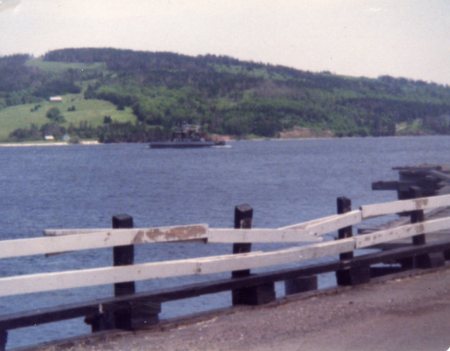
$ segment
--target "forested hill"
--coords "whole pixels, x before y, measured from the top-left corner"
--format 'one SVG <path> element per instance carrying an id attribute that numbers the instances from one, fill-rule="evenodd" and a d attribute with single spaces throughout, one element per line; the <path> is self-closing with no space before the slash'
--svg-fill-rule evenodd
<path id="1" fill-rule="evenodd" d="M 129 122 L 124 126 L 109 120 L 109 137 L 104 126 L 99 126 L 96 133 L 102 133 L 104 140 L 120 140 L 139 141 L 165 137 L 172 127 L 184 122 L 202 124 L 210 133 L 225 134 L 241 137 L 250 135 L 272 137 L 296 127 L 308 128 L 318 133 L 327 132 L 331 135 L 348 136 L 415 134 L 450 134 L 450 87 L 406 79 L 383 76 L 377 79 L 359 78 L 335 75 L 328 72 L 315 73 L 279 66 L 243 61 L 227 57 L 209 55 L 193 57 L 171 53 L 157 53 L 103 48 L 65 49 L 52 51 L 38 59 L 23 55 L 19 55 L 0 58 L 0 108 L 25 103 L 36 103 L 53 95 L 83 94 L 84 99 L 108 100 L 119 109 L 131 108 L 137 118 L 133 125 Z M 121 131 L 114 134 L 114 128 Z"/>

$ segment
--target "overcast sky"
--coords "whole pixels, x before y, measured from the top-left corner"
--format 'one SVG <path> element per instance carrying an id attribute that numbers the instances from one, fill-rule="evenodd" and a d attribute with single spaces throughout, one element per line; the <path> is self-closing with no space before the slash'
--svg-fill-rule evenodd
<path id="1" fill-rule="evenodd" d="M 191 55 L 207 54 L 226 55 L 245 60 L 291 66 L 302 70 L 319 71 L 327 70 L 339 74 L 375 77 L 385 74 L 446 84 L 450 84 L 450 0 L 215 0 L 0 0 L 0 56 L 19 52 L 40 55 L 52 49 L 70 47 L 112 47 L 154 51 L 170 51 Z"/>

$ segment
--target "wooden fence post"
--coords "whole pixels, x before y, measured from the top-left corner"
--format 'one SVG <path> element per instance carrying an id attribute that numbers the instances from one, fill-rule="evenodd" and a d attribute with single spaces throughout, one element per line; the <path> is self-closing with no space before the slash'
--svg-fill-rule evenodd
<path id="1" fill-rule="evenodd" d="M 234 229 L 249 229 L 252 227 L 253 211 L 252 207 L 247 204 L 243 204 L 235 207 L 234 218 Z M 251 252 L 251 243 L 233 243 L 233 254 L 246 253 Z M 249 276 L 250 274 L 250 270 L 242 270 L 238 271 L 232 271 L 232 277 L 235 278 Z"/>
<path id="2" fill-rule="evenodd" d="M 445 265 L 445 257 L 443 252 L 434 252 L 414 257 L 414 262 L 412 262 L 411 266 L 419 268 L 428 268 L 437 267 Z M 411 223 L 419 223 L 425 221 L 425 216 L 423 210 L 414 210 L 416 211 L 411 211 L 410 215 Z M 426 244 L 426 238 L 425 234 L 421 234 L 412 237 L 412 241 L 413 245 L 422 245 Z M 411 186 L 409 194 L 411 198 L 418 198 L 422 196 L 422 192 L 420 188 L 416 186 Z"/>
<path id="3" fill-rule="evenodd" d="M 246 288 L 232 290 L 232 305 L 258 305 L 267 303 L 276 300 L 274 282 L 270 282 L 259 285 Z M 234 229 L 249 229 L 252 227 L 253 211 L 252 207 L 247 204 L 242 204 L 235 207 L 234 222 Z M 251 251 L 251 243 L 233 243 L 233 254 L 246 253 Z M 240 270 L 232 272 L 232 278 L 236 278 L 245 277 L 250 275 L 250 270 Z"/>
<path id="4" fill-rule="evenodd" d="M 134 262 L 134 245 L 127 245 L 125 246 L 119 246 L 113 247 L 113 262 L 114 266 L 132 265 Z M 114 325 L 116 328 L 129 330 L 132 329 L 132 318 L 131 307 L 126 303 L 122 303 L 114 312 Z M 126 214 L 121 214 L 112 216 L 112 225 L 113 229 L 133 228 L 133 218 Z M 114 296 L 118 297 L 135 293 L 135 282 L 114 283 Z"/>
<path id="5" fill-rule="evenodd" d="M 350 285 L 354 285 L 363 283 L 367 283 L 370 279 L 370 267 L 366 266 L 359 266 L 355 267 L 351 266 L 351 267 L 344 269 L 336 271 L 336 277 L 337 285 L 343 286 Z M 343 214 L 351 211 L 352 207 L 351 200 L 345 197 L 338 197 L 337 200 L 337 214 Z M 353 236 L 353 230 L 352 225 L 338 230 L 338 240 L 341 239 L 349 238 Z M 346 262 L 352 260 L 354 256 L 352 251 L 350 252 L 344 252 L 339 255 L 341 261 Z"/>
<path id="6" fill-rule="evenodd" d="M 0 351 L 4 351 L 6 350 L 6 346 L 8 337 L 8 331 L 6 330 L 0 330 Z"/>
<path id="7" fill-rule="evenodd" d="M 409 214 L 411 223 L 419 223 L 424 221 L 425 220 L 424 211 L 422 210 L 417 210 L 415 211 L 411 211 Z M 410 186 L 409 189 L 408 194 L 408 198 L 410 199 L 417 198 L 421 197 L 422 193 L 421 189 L 419 187 L 415 186 Z M 412 243 L 415 245 L 422 245 L 426 243 L 426 241 L 425 234 L 421 234 L 412 237 Z"/>
<path id="8" fill-rule="evenodd" d="M 291 295 L 295 294 L 314 290 L 318 290 L 318 279 L 317 275 L 309 275 L 307 276 L 302 276 L 289 279 L 284 281 L 285 295 Z"/>
<path id="9" fill-rule="evenodd" d="M 131 329 L 131 309 L 126 304 L 122 304 L 119 306 L 114 306 L 108 309 L 104 308 L 95 315 L 88 316 L 85 318 L 85 322 L 91 325 L 92 332 L 96 332 L 115 328 L 126 329 Z M 128 245 L 126 246 L 121 246 L 113 247 L 113 262 L 114 266 L 129 265 L 134 263 L 134 249 L 133 245 Z M 133 219 L 131 216 L 124 214 L 112 216 L 112 229 L 133 228 Z M 135 282 L 114 283 L 114 296 L 117 297 L 135 293 Z"/>
<path id="10" fill-rule="evenodd" d="M 114 266 L 132 265 L 134 262 L 134 245 L 127 245 L 125 246 L 119 246 L 113 247 L 113 256 Z M 112 217 L 112 225 L 113 229 L 133 228 L 133 218 L 125 213 L 120 215 L 116 215 Z M 135 293 L 135 282 L 124 282 L 114 284 L 114 296 L 118 297 Z"/>
<path id="11" fill-rule="evenodd" d="M 114 307 L 114 324 L 116 328 L 130 330 L 138 329 L 147 325 L 156 324 L 159 320 L 158 314 L 161 312 L 161 305 L 159 302 L 145 301 L 139 301 L 135 302 L 125 302 L 118 304 Z M 128 245 L 124 246 L 117 246 L 113 248 L 113 254 L 114 266 L 130 265 L 134 264 L 134 245 Z M 129 228 L 133 228 L 134 225 L 132 217 L 126 214 L 112 216 L 112 225 L 114 229 Z M 114 284 L 114 293 L 115 297 L 134 294 L 136 289 L 134 281 Z"/>
<path id="12" fill-rule="evenodd" d="M 85 319 L 86 323 L 91 324 L 93 332 L 115 328 L 129 330 L 136 329 L 143 326 L 157 323 L 159 319 L 158 314 L 161 310 L 161 305 L 158 303 L 140 301 L 138 302 L 129 302 L 113 303 L 107 306 L 103 306 L 104 310 L 93 316 L 89 316 Z M 134 265 L 134 245 L 125 245 L 113 247 L 113 266 Z M 126 214 L 112 216 L 112 225 L 113 229 L 120 229 L 133 228 L 133 218 Z M 114 296 L 119 297 L 127 295 L 131 295 L 135 293 L 135 282 L 131 282 L 114 283 Z"/>

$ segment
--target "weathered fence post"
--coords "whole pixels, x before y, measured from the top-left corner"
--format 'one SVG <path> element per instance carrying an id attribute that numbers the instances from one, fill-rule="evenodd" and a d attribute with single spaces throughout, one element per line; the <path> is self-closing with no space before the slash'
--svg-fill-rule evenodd
<path id="1" fill-rule="evenodd" d="M 8 332 L 5 330 L 0 330 L 0 351 L 4 351 L 6 350 L 6 346 L 8 337 Z"/>
<path id="2" fill-rule="evenodd" d="M 123 304 L 105 307 L 95 315 L 86 317 L 85 322 L 91 325 L 92 332 L 96 332 L 115 328 L 126 329 L 131 329 L 131 309 L 126 303 Z M 134 263 L 134 245 L 128 245 L 126 246 L 121 246 L 113 247 L 113 262 L 114 266 L 129 265 Z M 116 229 L 133 228 L 133 218 L 126 214 L 112 216 L 112 228 Z M 117 297 L 135 293 L 135 282 L 114 283 L 114 296 Z"/>
<path id="3" fill-rule="evenodd" d="M 419 268 L 428 268 L 437 267 L 445 265 L 445 258 L 443 252 L 435 252 L 421 255 L 415 257 L 412 266 Z M 410 212 L 411 223 L 419 223 L 425 221 L 425 216 L 423 210 L 416 210 Z M 425 234 L 421 234 L 412 237 L 412 241 L 413 245 L 422 245 L 426 244 L 426 238 Z M 416 186 L 410 186 L 410 194 L 411 198 L 418 198 L 422 196 L 422 192 L 420 188 Z"/>
<path id="4" fill-rule="evenodd" d="M 114 312 L 114 323 L 115 327 L 120 329 L 133 330 L 148 325 L 157 323 L 159 319 L 158 316 L 161 310 L 161 304 L 157 302 L 145 301 L 138 301 L 136 302 L 124 302 L 117 305 L 117 308 Z M 124 246 L 118 246 L 113 248 L 113 254 L 114 266 L 130 265 L 134 264 L 134 245 L 128 245 Z M 133 218 L 126 214 L 112 216 L 112 225 L 114 229 L 129 228 L 133 228 Z M 133 294 L 135 293 L 135 282 L 124 282 L 114 284 L 114 293 L 116 297 Z"/>
<path id="5" fill-rule="evenodd" d="M 289 279 L 284 281 L 285 295 L 291 295 L 295 294 L 314 290 L 318 290 L 318 280 L 317 275 L 309 275 L 307 276 L 302 276 Z"/>
<path id="6" fill-rule="evenodd" d="M 102 305 L 103 309 L 96 314 L 85 317 L 85 322 L 91 325 L 92 332 L 96 332 L 110 329 L 119 328 L 130 329 L 128 328 L 124 328 L 130 325 L 131 313 L 127 306 L 120 306 L 120 308 L 104 308 L 107 307 Z M 114 266 L 133 264 L 134 260 L 134 247 L 131 245 L 125 246 L 113 247 L 113 262 Z M 125 214 L 120 215 L 116 215 L 112 217 L 112 229 L 129 228 L 133 228 L 133 218 Z M 135 287 L 134 282 L 127 282 L 123 283 L 118 283 L 114 284 L 114 296 L 116 297 L 128 294 L 133 294 L 135 291 Z"/>
<path id="7" fill-rule="evenodd" d="M 252 227 L 253 211 L 252 207 L 247 204 L 243 204 L 235 207 L 234 218 L 234 229 L 249 229 Z M 251 243 L 233 243 L 233 254 L 246 253 L 251 252 Z M 241 270 L 239 271 L 232 271 L 232 277 L 234 278 L 248 276 L 250 275 L 250 270 Z"/>
<path id="8" fill-rule="evenodd" d="M 113 247 L 113 262 L 114 266 L 132 265 L 134 262 L 134 245 L 127 245 L 125 246 L 119 246 Z M 116 328 L 129 330 L 132 329 L 132 314 L 131 307 L 126 303 L 122 303 L 116 311 L 114 311 L 114 324 Z M 126 214 L 122 214 L 120 215 L 116 215 L 112 217 L 112 225 L 113 229 L 133 228 L 134 225 L 132 217 Z M 135 282 L 114 283 L 114 296 L 118 297 L 135 293 Z"/>
<path id="9" fill-rule="evenodd" d="M 134 262 L 134 245 L 128 245 L 124 246 L 119 246 L 113 247 L 113 256 L 114 266 L 132 265 Z M 112 217 L 112 225 L 113 229 L 133 228 L 133 218 L 125 213 L 120 215 L 116 215 Z M 121 283 L 114 283 L 114 295 L 116 297 L 135 293 L 135 282 L 125 282 Z"/>
<path id="10" fill-rule="evenodd" d="M 275 300 L 275 290 L 274 283 L 270 282 L 255 286 L 232 290 L 232 305 L 258 305 L 267 303 Z M 234 229 L 250 229 L 252 226 L 253 210 L 251 206 L 247 204 L 243 204 L 235 207 L 234 222 Z M 246 253 L 251 251 L 251 243 L 235 243 L 233 246 L 233 254 Z M 250 275 L 250 270 L 232 271 L 232 278 L 236 278 L 245 277 Z"/>
<path id="11" fill-rule="evenodd" d="M 336 275 L 337 285 L 351 285 L 351 277 L 350 268 L 344 269 L 336 271 Z M 338 197 L 337 200 L 337 214 L 343 214 L 351 211 L 351 200 L 345 197 Z M 350 227 L 346 227 L 338 230 L 338 239 L 343 239 L 348 238 L 353 236 L 353 231 L 351 225 Z M 349 261 L 354 257 L 353 252 L 340 253 L 339 257 L 341 261 Z"/>
<path id="12" fill-rule="evenodd" d="M 419 223 L 424 221 L 425 219 L 424 212 L 425 211 L 421 210 L 410 211 L 410 219 L 411 223 Z M 409 188 L 408 197 L 411 199 L 417 198 L 421 197 L 422 193 L 421 189 L 419 187 L 415 186 L 410 186 Z M 412 243 L 415 245 L 422 245 L 426 243 L 426 241 L 425 234 L 421 234 L 412 237 Z"/>
<path id="13" fill-rule="evenodd" d="M 141 301 L 137 302 L 128 302 L 114 303 L 107 306 L 103 306 L 104 310 L 93 316 L 86 317 L 86 323 L 91 324 L 93 332 L 116 328 L 130 330 L 138 328 L 147 325 L 153 324 L 158 322 L 158 314 L 161 310 L 160 303 L 144 302 Z M 134 262 L 134 245 L 125 245 L 113 247 L 113 262 L 114 266 L 132 265 Z M 131 282 L 114 283 L 114 296 L 118 297 L 135 294 L 135 282 Z M 113 229 L 120 229 L 133 228 L 133 218 L 126 214 L 112 216 L 112 225 Z"/>
<path id="14" fill-rule="evenodd" d="M 348 285 L 354 285 L 368 282 L 370 279 L 370 267 L 366 266 L 351 266 L 351 267 L 343 269 L 336 271 L 336 277 L 337 285 L 345 286 Z M 351 200 L 345 197 L 338 197 L 337 200 L 337 214 L 343 214 L 351 211 L 352 207 Z M 349 238 L 353 236 L 353 230 L 352 225 L 338 230 L 338 240 L 341 239 Z M 354 256 L 352 251 L 350 252 L 346 252 L 339 255 L 341 261 L 346 262 L 352 260 Z"/>

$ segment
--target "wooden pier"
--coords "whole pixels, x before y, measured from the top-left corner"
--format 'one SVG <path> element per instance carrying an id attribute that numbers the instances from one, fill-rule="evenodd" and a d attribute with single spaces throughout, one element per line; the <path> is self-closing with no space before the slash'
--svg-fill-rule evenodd
<path id="1" fill-rule="evenodd" d="M 417 166 L 412 166 L 394 167 L 393 170 L 399 171 L 399 180 L 391 181 L 380 181 L 372 183 L 372 190 L 396 190 L 399 199 L 408 199 L 418 197 L 417 193 L 419 190 L 422 196 L 431 196 L 450 193 L 450 166 L 424 164 Z"/>
<path id="2" fill-rule="evenodd" d="M 413 181 L 402 167 L 400 179 L 394 187 L 393 182 L 375 183 L 373 188 L 398 190 L 400 200 L 377 204 L 365 205 L 353 210 L 350 199 L 343 197 L 337 199 L 337 213 L 325 217 L 280 228 L 252 228 L 253 209 L 247 203 L 235 207 L 234 228 L 212 228 L 206 224 L 194 224 L 168 227 L 134 228 L 132 216 L 118 215 L 112 217 L 112 228 L 86 229 L 45 230 L 45 237 L 0 241 L 0 258 L 43 255 L 97 248 L 113 249 L 114 266 L 56 272 L 45 272 L 0 278 L 0 297 L 108 284 L 114 284 L 114 297 L 0 316 L 0 350 L 5 349 L 9 330 L 80 317 L 84 317 L 94 332 L 113 329 L 136 330 L 158 323 L 161 303 L 230 290 L 233 305 L 260 305 L 275 301 L 275 282 L 284 282 L 286 294 L 295 294 L 317 288 L 317 274 L 335 272 L 338 286 L 349 286 L 367 283 L 373 278 L 410 269 L 423 269 L 443 266 L 450 257 L 450 214 L 436 218 L 424 214 L 450 207 L 450 195 L 442 193 L 446 186 L 445 169 L 428 168 L 413 172 L 416 177 Z M 233 254 L 134 264 L 134 246 L 153 243 L 191 241 L 202 243 L 232 243 Z M 230 278 L 146 292 L 135 292 L 135 281 L 170 277 L 211 274 L 230 271 Z M 368 219 L 399 213 L 404 219 L 401 225 L 356 234 L 354 228 Z M 291 243 L 293 247 L 272 251 L 252 251 L 252 243 Z M 287 268 L 265 273 L 252 273 L 253 269 L 294 263 L 297 268 Z M 374 253 L 364 253 L 363 249 L 395 243 L 401 240 L 401 245 L 386 246 Z M 427 181 L 426 186 L 422 190 L 422 177 Z M 427 240 L 432 233 L 434 240 Z"/>

